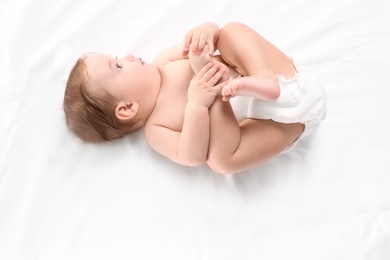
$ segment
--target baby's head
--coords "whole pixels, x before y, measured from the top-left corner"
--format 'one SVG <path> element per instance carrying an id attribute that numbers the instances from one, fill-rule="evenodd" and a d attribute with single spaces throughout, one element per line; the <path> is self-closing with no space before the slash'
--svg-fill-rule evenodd
<path id="1" fill-rule="evenodd" d="M 129 55 L 119 60 L 106 55 L 96 54 L 90 54 L 79 58 L 71 71 L 67 82 L 64 99 L 64 109 L 67 123 L 71 130 L 81 139 L 88 142 L 96 142 L 116 139 L 134 131 L 143 126 L 147 118 L 153 109 L 155 100 L 150 101 L 145 98 L 141 94 L 145 95 L 145 90 L 149 91 L 150 87 L 146 84 L 155 83 L 150 81 L 150 77 L 157 79 L 153 66 L 146 66 L 142 60 Z"/>

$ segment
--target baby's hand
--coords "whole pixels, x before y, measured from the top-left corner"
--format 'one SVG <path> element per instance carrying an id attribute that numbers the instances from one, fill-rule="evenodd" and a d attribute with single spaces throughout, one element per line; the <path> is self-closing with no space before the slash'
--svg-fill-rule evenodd
<path id="1" fill-rule="evenodd" d="M 206 45 L 203 49 L 203 50 L 199 55 L 196 51 L 192 50 L 192 44 L 190 47 L 189 58 L 190 64 L 194 72 L 197 73 L 205 66 L 209 63 L 213 63 L 214 60 L 212 56 L 210 56 L 209 51 L 209 47 Z"/>
<path id="2" fill-rule="evenodd" d="M 208 45 L 208 51 L 210 56 L 214 55 L 214 50 L 213 35 L 208 35 L 208 31 L 198 27 L 195 28 L 190 30 L 186 35 L 184 41 L 183 54 L 184 56 L 191 52 L 194 54 L 198 55 L 202 53 L 206 45 L 207 47 Z"/>
<path id="3" fill-rule="evenodd" d="M 188 103 L 191 103 L 209 108 L 214 101 L 217 95 L 221 93 L 221 89 L 226 85 L 228 81 L 226 81 L 220 84 L 216 85 L 219 80 L 221 79 L 224 74 L 224 68 L 219 65 L 221 64 L 215 64 L 209 63 L 199 71 L 199 73 L 195 75 L 191 81 L 188 91 Z"/>
<path id="4" fill-rule="evenodd" d="M 203 50 L 199 55 L 195 54 L 190 49 L 189 58 L 190 64 L 194 72 L 197 73 L 205 66 L 209 63 L 218 64 L 225 72 L 221 78 L 220 81 L 221 82 L 229 80 L 230 76 L 230 72 L 228 67 L 224 64 L 220 62 L 215 60 L 213 56 L 210 56 L 208 46 L 206 45 Z"/>

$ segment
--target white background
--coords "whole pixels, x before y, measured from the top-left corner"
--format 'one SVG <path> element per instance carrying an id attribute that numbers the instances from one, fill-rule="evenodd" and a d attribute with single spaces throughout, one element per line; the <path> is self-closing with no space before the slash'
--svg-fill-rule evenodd
<path id="1" fill-rule="evenodd" d="M 8 260 L 67 259 L 170 259 L 235 260 L 239 259 L 302 260 L 390 260 L 390 136 L 389 132 L 390 90 L 389 78 L 390 64 L 390 2 L 386 0 L 302 0 L 188 1 L 170 0 L 164 1 L 90 0 L 82 1 L 17 0 L 0 2 L 0 259 Z M 118 56 L 133 53 L 149 62 L 162 50 L 182 40 L 187 30 L 204 21 L 213 21 L 222 26 L 231 20 L 246 23 L 294 58 L 295 62 L 316 71 L 324 83 L 328 96 L 328 117 L 315 134 L 305 139 L 291 152 L 273 159 L 263 165 L 234 176 L 221 176 L 211 172 L 206 166 L 190 168 L 177 165 L 158 155 L 148 147 L 141 131 L 117 141 L 98 145 L 83 144 L 67 130 L 62 109 L 63 94 L 69 71 L 80 55 L 92 51 Z"/>

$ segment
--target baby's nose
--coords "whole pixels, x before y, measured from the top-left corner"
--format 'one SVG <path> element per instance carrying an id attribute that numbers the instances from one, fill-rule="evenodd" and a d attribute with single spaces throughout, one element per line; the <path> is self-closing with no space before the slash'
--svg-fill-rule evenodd
<path id="1" fill-rule="evenodd" d="M 129 61 L 133 61 L 134 60 L 134 56 L 130 54 L 128 54 L 125 58 L 129 60 Z"/>

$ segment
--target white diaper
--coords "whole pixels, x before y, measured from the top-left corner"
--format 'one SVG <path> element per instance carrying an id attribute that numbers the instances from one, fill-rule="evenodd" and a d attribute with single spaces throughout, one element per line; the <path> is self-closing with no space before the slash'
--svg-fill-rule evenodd
<path id="1" fill-rule="evenodd" d="M 321 83 L 314 73 L 304 68 L 298 68 L 296 74 L 291 79 L 285 79 L 282 75 L 278 75 L 279 84 L 281 89 L 280 96 L 276 101 L 269 102 L 249 97 L 240 96 L 232 99 L 232 107 L 237 118 L 240 122 L 246 118 L 267 119 L 282 123 L 301 123 L 305 125 L 304 131 L 297 140 L 282 152 L 286 152 L 292 149 L 299 140 L 313 133 L 318 126 L 326 117 L 326 96 L 325 91 Z"/>

